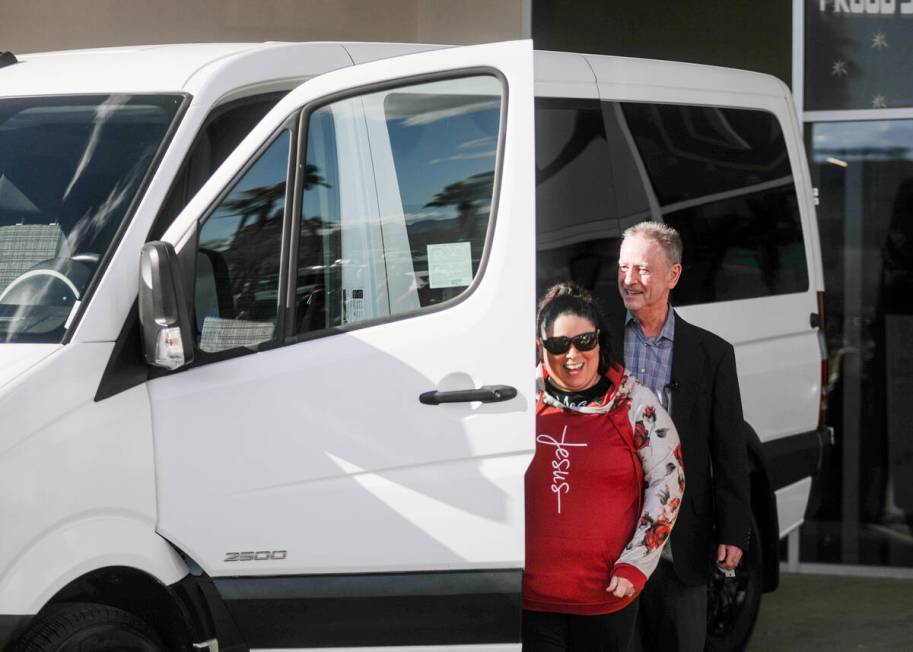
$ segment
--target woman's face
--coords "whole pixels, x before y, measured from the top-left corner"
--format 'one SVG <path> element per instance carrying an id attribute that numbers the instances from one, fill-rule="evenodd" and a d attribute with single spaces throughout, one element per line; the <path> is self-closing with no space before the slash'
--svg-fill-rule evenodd
<path id="1" fill-rule="evenodd" d="M 594 385 L 599 381 L 599 345 L 588 351 L 580 351 L 572 344 L 565 354 L 550 354 L 539 342 L 546 370 L 552 383 L 557 387 L 565 391 L 582 391 Z M 562 314 L 555 320 L 550 331 L 546 331 L 547 338 L 564 336 L 570 338 L 582 334 L 596 331 L 596 326 L 584 317 L 572 314 Z"/>

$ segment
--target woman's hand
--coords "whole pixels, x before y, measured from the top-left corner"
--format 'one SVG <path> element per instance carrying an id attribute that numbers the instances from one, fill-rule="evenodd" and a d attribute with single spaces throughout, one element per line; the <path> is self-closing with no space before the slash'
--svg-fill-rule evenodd
<path id="1" fill-rule="evenodd" d="M 635 592 L 634 586 L 630 581 L 623 577 L 617 576 L 612 576 L 610 583 L 606 589 L 606 592 L 611 592 L 615 597 L 624 598 L 632 597 Z"/>

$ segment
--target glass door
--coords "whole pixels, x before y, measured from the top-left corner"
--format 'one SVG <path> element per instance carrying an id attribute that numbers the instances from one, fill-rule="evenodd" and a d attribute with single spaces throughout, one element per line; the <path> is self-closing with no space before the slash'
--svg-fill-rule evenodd
<path id="1" fill-rule="evenodd" d="M 813 182 L 820 189 L 819 221 L 826 286 L 826 331 L 831 364 L 829 420 L 835 429 L 837 445 L 828 450 L 803 530 L 802 560 L 811 562 L 913 566 L 913 325 L 913 120 L 869 120 L 816 123 L 809 125 Z"/>

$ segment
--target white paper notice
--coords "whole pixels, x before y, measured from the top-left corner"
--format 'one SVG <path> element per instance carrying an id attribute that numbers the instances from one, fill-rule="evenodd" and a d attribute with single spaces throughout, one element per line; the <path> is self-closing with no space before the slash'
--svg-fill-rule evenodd
<path id="1" fill-rule="evenodd" d="M 432 289 L 451 287 L 464 287 L 470 285 L 472 281 L 472 266 L 470 242 L 455 242 L 440 244 L 427 244 L 427 252 L 429 275 L 429 284 Z"/>

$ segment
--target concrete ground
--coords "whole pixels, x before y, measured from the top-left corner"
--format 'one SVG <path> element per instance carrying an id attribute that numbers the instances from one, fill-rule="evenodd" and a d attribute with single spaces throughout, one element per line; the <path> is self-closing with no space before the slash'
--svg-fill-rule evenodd
<path id="1" fill-rule="evenodd" d="M 761 612 L 748 652 L 798 652 L 888 651 L 892 652 L 913 651 L 913 580 L 781 574 L 780 586 L 776 592 L 763 595 Z"/>

